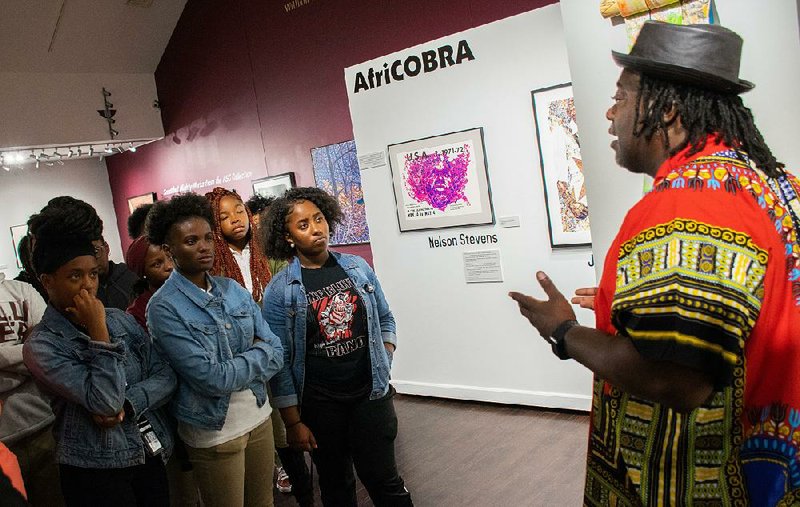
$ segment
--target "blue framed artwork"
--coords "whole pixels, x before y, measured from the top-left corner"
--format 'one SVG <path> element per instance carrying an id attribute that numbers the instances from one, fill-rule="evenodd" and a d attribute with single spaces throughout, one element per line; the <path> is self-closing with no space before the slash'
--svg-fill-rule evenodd
<path id="1" fill-rule="evenodd" d="M 330 245 L 345 245 L 365 243 L 369 242 L 369 234 L 359 168 L 355 144 L 353 140 L 311 149 L 313 168 L 316 186 L 333 196 L 337 201 L 342 209 L 344 217 L 342 221 L 331 235 Z"/>

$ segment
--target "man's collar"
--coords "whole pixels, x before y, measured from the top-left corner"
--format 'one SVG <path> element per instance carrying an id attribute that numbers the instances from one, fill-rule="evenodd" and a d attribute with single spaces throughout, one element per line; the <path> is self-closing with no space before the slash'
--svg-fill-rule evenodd
<path id="1" fill-rule="evenodd" d="M 711 134 L 707 136 L 705 147 L 698 152 L 691 155 L 688 154 L 692 146 L 688 146 L 679 152 L 672 156 L 662 163 L 655 176 L 655 179 L 664 177 L 674 169 L 685 165 L 691 161 L 703 157 L 722 151 L 729 150 L 730 147 L 716 140 L 716 136 Z"/>

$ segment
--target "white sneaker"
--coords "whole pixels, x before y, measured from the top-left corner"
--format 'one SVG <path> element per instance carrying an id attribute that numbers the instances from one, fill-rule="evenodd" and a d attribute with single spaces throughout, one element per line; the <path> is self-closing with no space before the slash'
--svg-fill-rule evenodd
<path id="1" fill-rule="evenodd" d="M 288 476 L 283 467 L 277 467 L 277 476 L 276 487 L 280 493 L 291 493 L 292 489 L 292 486 Z"/>

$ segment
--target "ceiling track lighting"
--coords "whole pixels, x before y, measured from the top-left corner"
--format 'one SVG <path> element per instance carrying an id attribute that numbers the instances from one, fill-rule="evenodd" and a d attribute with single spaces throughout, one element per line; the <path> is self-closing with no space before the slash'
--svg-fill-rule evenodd
<path id="1" fill-rule="evenodd" d="M 22 169 L 25 165 L 30 164 L 36 168 L 41 168 L 43 163 L 49 167 L 55 164 L 64 165 L 63 159 L 72 160 L 91 158 L 98 158 L 101 162 L 106 156 L 128 152 L 136 152 L 139 145 L 146 143 L 146 141 L 111 142 L 113 143 L 71 145 L 39 148 L 40 147 L 0 151 L 0 167 L 9 172 L 15 168 Z"/>

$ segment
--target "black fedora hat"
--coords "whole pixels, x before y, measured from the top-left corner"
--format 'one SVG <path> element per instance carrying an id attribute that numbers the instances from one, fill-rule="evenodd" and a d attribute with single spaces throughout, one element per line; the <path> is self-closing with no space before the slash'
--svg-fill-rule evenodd
<path id="1" fill-rule="evenodd" d="M 743 43 L 742 38 L 732 31 L 719 25 L 698 24 L 694 25 L 677 25 L 668 23 L 648 21 L 643 26 L 637 40 L 629 55 L 612 51 L 612 56 L 618 65 L 658 79 L 695 86 L 723 93 L 739 94 L 753 89 L 755 84 L 738 78 Z"/>

